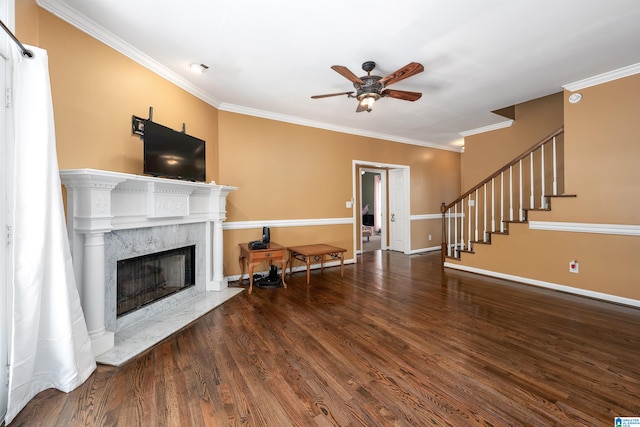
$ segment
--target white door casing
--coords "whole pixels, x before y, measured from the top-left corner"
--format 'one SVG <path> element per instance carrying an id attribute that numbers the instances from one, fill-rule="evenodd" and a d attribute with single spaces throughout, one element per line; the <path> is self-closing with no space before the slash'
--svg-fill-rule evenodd
<path id="1" fill-rule="evenodd" d="M 405 253 L 409 252 L 410 243 L 409 202 L 409 168 L 389 169 L 389 249 Z"/>

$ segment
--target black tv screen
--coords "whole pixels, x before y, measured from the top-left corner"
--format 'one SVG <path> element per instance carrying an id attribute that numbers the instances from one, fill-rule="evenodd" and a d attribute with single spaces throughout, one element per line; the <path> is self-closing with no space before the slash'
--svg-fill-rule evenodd
<path id="1" fill-rule="evenodd" d="M 147 120 L 143 120 L 144 130 L 144 174 L 160 177 L 202 182 L 206 181 L 205 141 Z"/>

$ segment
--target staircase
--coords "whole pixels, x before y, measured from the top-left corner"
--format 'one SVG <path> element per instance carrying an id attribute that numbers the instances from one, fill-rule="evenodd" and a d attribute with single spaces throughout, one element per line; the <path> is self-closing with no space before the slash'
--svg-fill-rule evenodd
<path id="1" fill-rule="evenodd" d="M 473 253 L 475 244 L 491 244 L 491 235 L 496 234 L 509 234 L 509 223 L 527 223 L 529 211 L 550 211 L 552 197 L 576 197 L 564 194 L 564 128 L 560 128 L 541 140 L 523 153 L 449 204 L 443 203 L 441 207 L 442 217 L 442 259 L 443 265 L 447 258 L 460 259 L 462 253 Z"/>

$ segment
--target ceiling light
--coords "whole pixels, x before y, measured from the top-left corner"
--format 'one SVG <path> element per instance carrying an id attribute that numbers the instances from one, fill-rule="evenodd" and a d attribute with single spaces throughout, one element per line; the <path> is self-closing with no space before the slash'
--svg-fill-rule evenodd
<path id="1" fill-rule="evenodd" d="M 368 93 L 357 96 L 360 103 L 360 105 L 364 108 L 366 108 L 367 112 L 371 110 L 376 101 L 376 100 L 380 98 L 380 95 L 376 93 Z"/>
<path id="2" fill-rule="evenodd" d="M 190 64 L 190 69 L 194 72 L 200 74 L 201 74 L 208 70 L 209 67 L 203 64 L 199 64 L 194 63 Z"/>

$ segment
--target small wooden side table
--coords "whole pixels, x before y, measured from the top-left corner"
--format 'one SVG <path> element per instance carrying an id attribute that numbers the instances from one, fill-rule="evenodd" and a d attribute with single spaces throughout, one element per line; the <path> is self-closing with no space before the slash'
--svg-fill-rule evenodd
<path id="1" fill-rule="evenodd" d="M 326 255 L 333 259 L 340 259 L 340 276 L 343 277 L 344 267 L 344 253 L 346 249 L 324 244 L 313 244 L 311 245 L 306 245 L 291 247 L 288 248 L 289 256 L 289 274 L 291 277 L 292 271 L 292 264 L 294 258 L 306 263 L 307 274 L 306 278 L 308 286 L 310 279 L 310 264 L 312 258 L 316 262 L 320 261 L 322 271 L 325 255 Z"/>
<path id="2" fill-rule="evenodd" d="M 267 249 L 251 249 L 247 243 L 240 243 L 240 255 L 239 260 L 241 271 L 240 281 L 244 275 L 245 260 L 248 265 L 250 286 L 248 292 L 250 294 L 252 293 L 253 283 L 253 271 L 255 266 L 265 261 L 269 261 L 270 265 L 274 261 L 282 263 L 282 272 L 281 276 L 283 285 L 286 289 L 287 286 L 285 282 L 285 274 L 287 262 L 286 253 L 286 248 L 273 242 L 268 244 Z"/>

